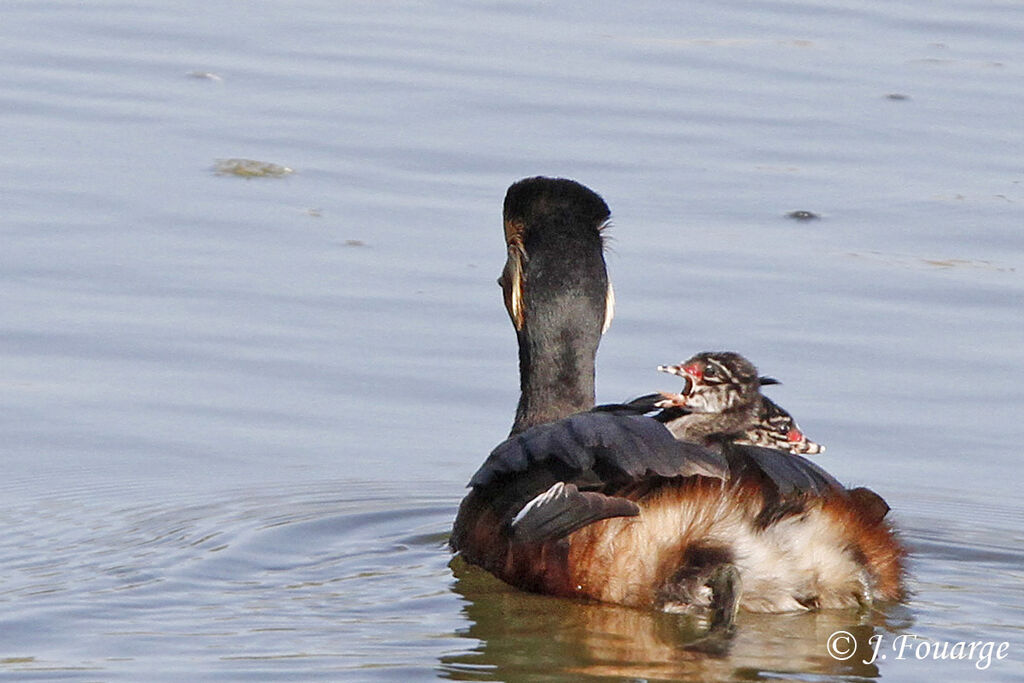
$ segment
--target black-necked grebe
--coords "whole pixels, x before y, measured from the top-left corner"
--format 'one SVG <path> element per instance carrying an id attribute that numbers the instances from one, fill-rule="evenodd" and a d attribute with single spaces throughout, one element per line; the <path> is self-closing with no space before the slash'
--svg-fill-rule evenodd
<path id="1" fill-rule="evenodd" d="M 602 233 L 610 216 L 605 202 L 588 188 L 566 179 L 531 178 L 512 184 L 504 200 L 504 220 L 507 261 L 500 280 L 505 304 L 518 336 L 521 395 L 509 439 L 497 446 L 471 480 L 454 524 L 450 544 L 466 561 L 482 567 L 512 585 L 532 591 L 670 611 L 709 608 L 713 625 L 729 625 L 737 607 L 765 613 L 861 605 L 903 597 L 904 550 L 884 518 L 889 506 L 869 489 L 846 489 L 822 469 L 802 457 L 776 450 L 724 443 L 719 453 L 696 443 L 677 440 L 662 423 L 627 406 L 594 408 L 594 361 L 600 338 L 612 315 L 612 295 L 604 259 Z"/>

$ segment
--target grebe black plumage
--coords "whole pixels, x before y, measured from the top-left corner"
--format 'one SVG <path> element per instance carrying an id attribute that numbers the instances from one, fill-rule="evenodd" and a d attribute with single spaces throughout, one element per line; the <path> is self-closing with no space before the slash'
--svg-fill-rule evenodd
<path id="1" fill-rule="evenodd" d="M 725 441 L 740 444 L 779 449 L 795 454 L 817 454 L 824 451 L 824 447 L 808 439 L 789 413 L 761 393 L 761 386 L 778 383 L 776 379 L 758 376 L 757 370 L 746 358 L 734 352 L 702 352 L 677 365 L 658 366 L 660 371 L 681 376 L 686 382 L 682 393 L 664 393 L 657 406 L 666 410 L 657 417 L 679 439 L 711 445 Z"/>
<path id="2" fill-rule="evenodd" d="M 804 458 L 771 449 L 724 443 L 719 452 L 675 437 L 660 421 L 642 414 L 647 406 L 594 406 L 594 360 L 600 338 L 612 315 L 612 292 L 604 261 L 602 232 L 610 216 L 605 202 L 588 188 L 566 179 L 528 178 L 510 186 L 503 205 L 507 261 L 499 283 L 518 339 L 521 395 L 509 439 L 497 446 L 472 478 L 454 524 L 450 544 L 467 562 L 482 567 L 511 585 L 535 592 L 671 611 L 709 608 L 713 625 L 730 625 L 736 609 L 771 612 L 854 606 L 903 597 L 904 550 L 884 517 L 889 508 L 880 497 L 866 489 L 847 490 L 825 471 Z"/>

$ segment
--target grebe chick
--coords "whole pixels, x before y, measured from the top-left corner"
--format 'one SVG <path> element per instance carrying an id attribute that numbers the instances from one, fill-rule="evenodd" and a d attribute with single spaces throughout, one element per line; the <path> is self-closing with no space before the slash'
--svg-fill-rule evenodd
<path id="1" fill-rule="evenodd" d="M 904 551 L 885 518 L 889 506 L 868 489 L 848 490 L 815 463 L 789 453 L 726 442 L 718 450 L 676 438 L 662 422 L 645 415 L 649 402 L 594 409 L 594 369 L 598 343 L 612 316 L 612 294 L 602 247 L 610 210 L 600 196 L 575 181 L 537 177 L 511 185 L 504 201 L 506 264 L 499 282 L 519 346 L 520 396 L 509 438 L 497 445 L 471 479 L 453 526 L 450 545 L 467 563 L 479 566 L 515 587 L 539 593 L 670 611 L 708 610 L 712 628 L 728 629 L 738 608 L 764 613 L 858 606 L 903 597 Z M 709 403 L 715 391 L 705 368 L 702 401 Z"/>
<path id="2" fill-rule="evenodd" d="M 703 352 L 678 365 L 657 367 L 661 371 L 681 376 L 687 382 L 680 394 L 665 393 L 657 406 L 665 409 L 680 408 L 684 410 L 667 410 L 659 418 L 678 439 L 697 442 L 710 446 L 727 441 L 734 443 L 778 449 L 794 454 L 816 454 L 824 451 L 824 447 L 806 438 L 790 414 L 761 393 L 760 386 L 779 383 L 776 379 L 758 376 L 757 370 L 746 358 L 734 352 Z"/>
<path id="3" fill-rule="evenodd" d="M 825 452 L 825 446 L 808 439 L 791 414 L 767 397 L 762 396 L 762 405 L 758 415 L 758 421 L 739 436 L 733 440 L 734 443 L 778 449 L 796 455 L 815 455 Z"/>

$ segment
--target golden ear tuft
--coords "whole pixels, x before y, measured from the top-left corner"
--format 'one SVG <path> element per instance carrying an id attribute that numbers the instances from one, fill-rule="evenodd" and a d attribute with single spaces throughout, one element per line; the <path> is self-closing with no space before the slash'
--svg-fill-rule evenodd
<path id="1" fill-rule="evenodd" d="M 614 291 L 611 280 L 609 280 L 606 295 L 606 307 L 604 320 L 602 328 L 602 335 L 608 330 L 614 317 L 615 299 Z"/>
<path id="2" fill-rule="evenodd" d="M 524 306 L 523 297 L 524 275 L 524 263 L 527 257 L 521 247 L 515 244 L 508 244 L 508 255 L 502 278 L 504 302 L 509 315 L 516 330 L 521 330 L 524 323 Z"/>
<path id="3" fill-rule="evenodd" d="M 516 243 L 521 249 L 523 244 L 523 238 L 525 230 L 525 225 L 522 221 L 514 220 L 505 220 L 503 224 L 506 244 L 510 246 Z"/>
<path id="4" fill-rule="evenodd" d="M 508 252 L 507 259 L 502 278 L 505 305 L 514 326 L 517 331 L 522 329 L 525 318 L 523 295 L 523 290 L 525 275 L 524 269 L 527 257 L 523 242 L 524 224 L 519 221 L 504 221 L 504 229 Z"/>

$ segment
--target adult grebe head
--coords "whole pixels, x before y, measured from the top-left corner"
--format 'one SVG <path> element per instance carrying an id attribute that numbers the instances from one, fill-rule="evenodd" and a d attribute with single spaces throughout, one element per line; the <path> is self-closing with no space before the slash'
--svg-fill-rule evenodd
<path id="1" fill-rule="evenodd" d="M 521 395 L 511 433 L 591 408 L 594 403 L 594 360 L 601 335 L 611 321 L 614 300 L 604 261 L 602 232 L 610 216 L 607 205 L 597 194 L 572 180 L 535 177 L 517 182 L 508 189 L 504 204 L 504 230 L 508 257 L 499 282 L 503 291 L 506 309 L 518 334 Z"/>

